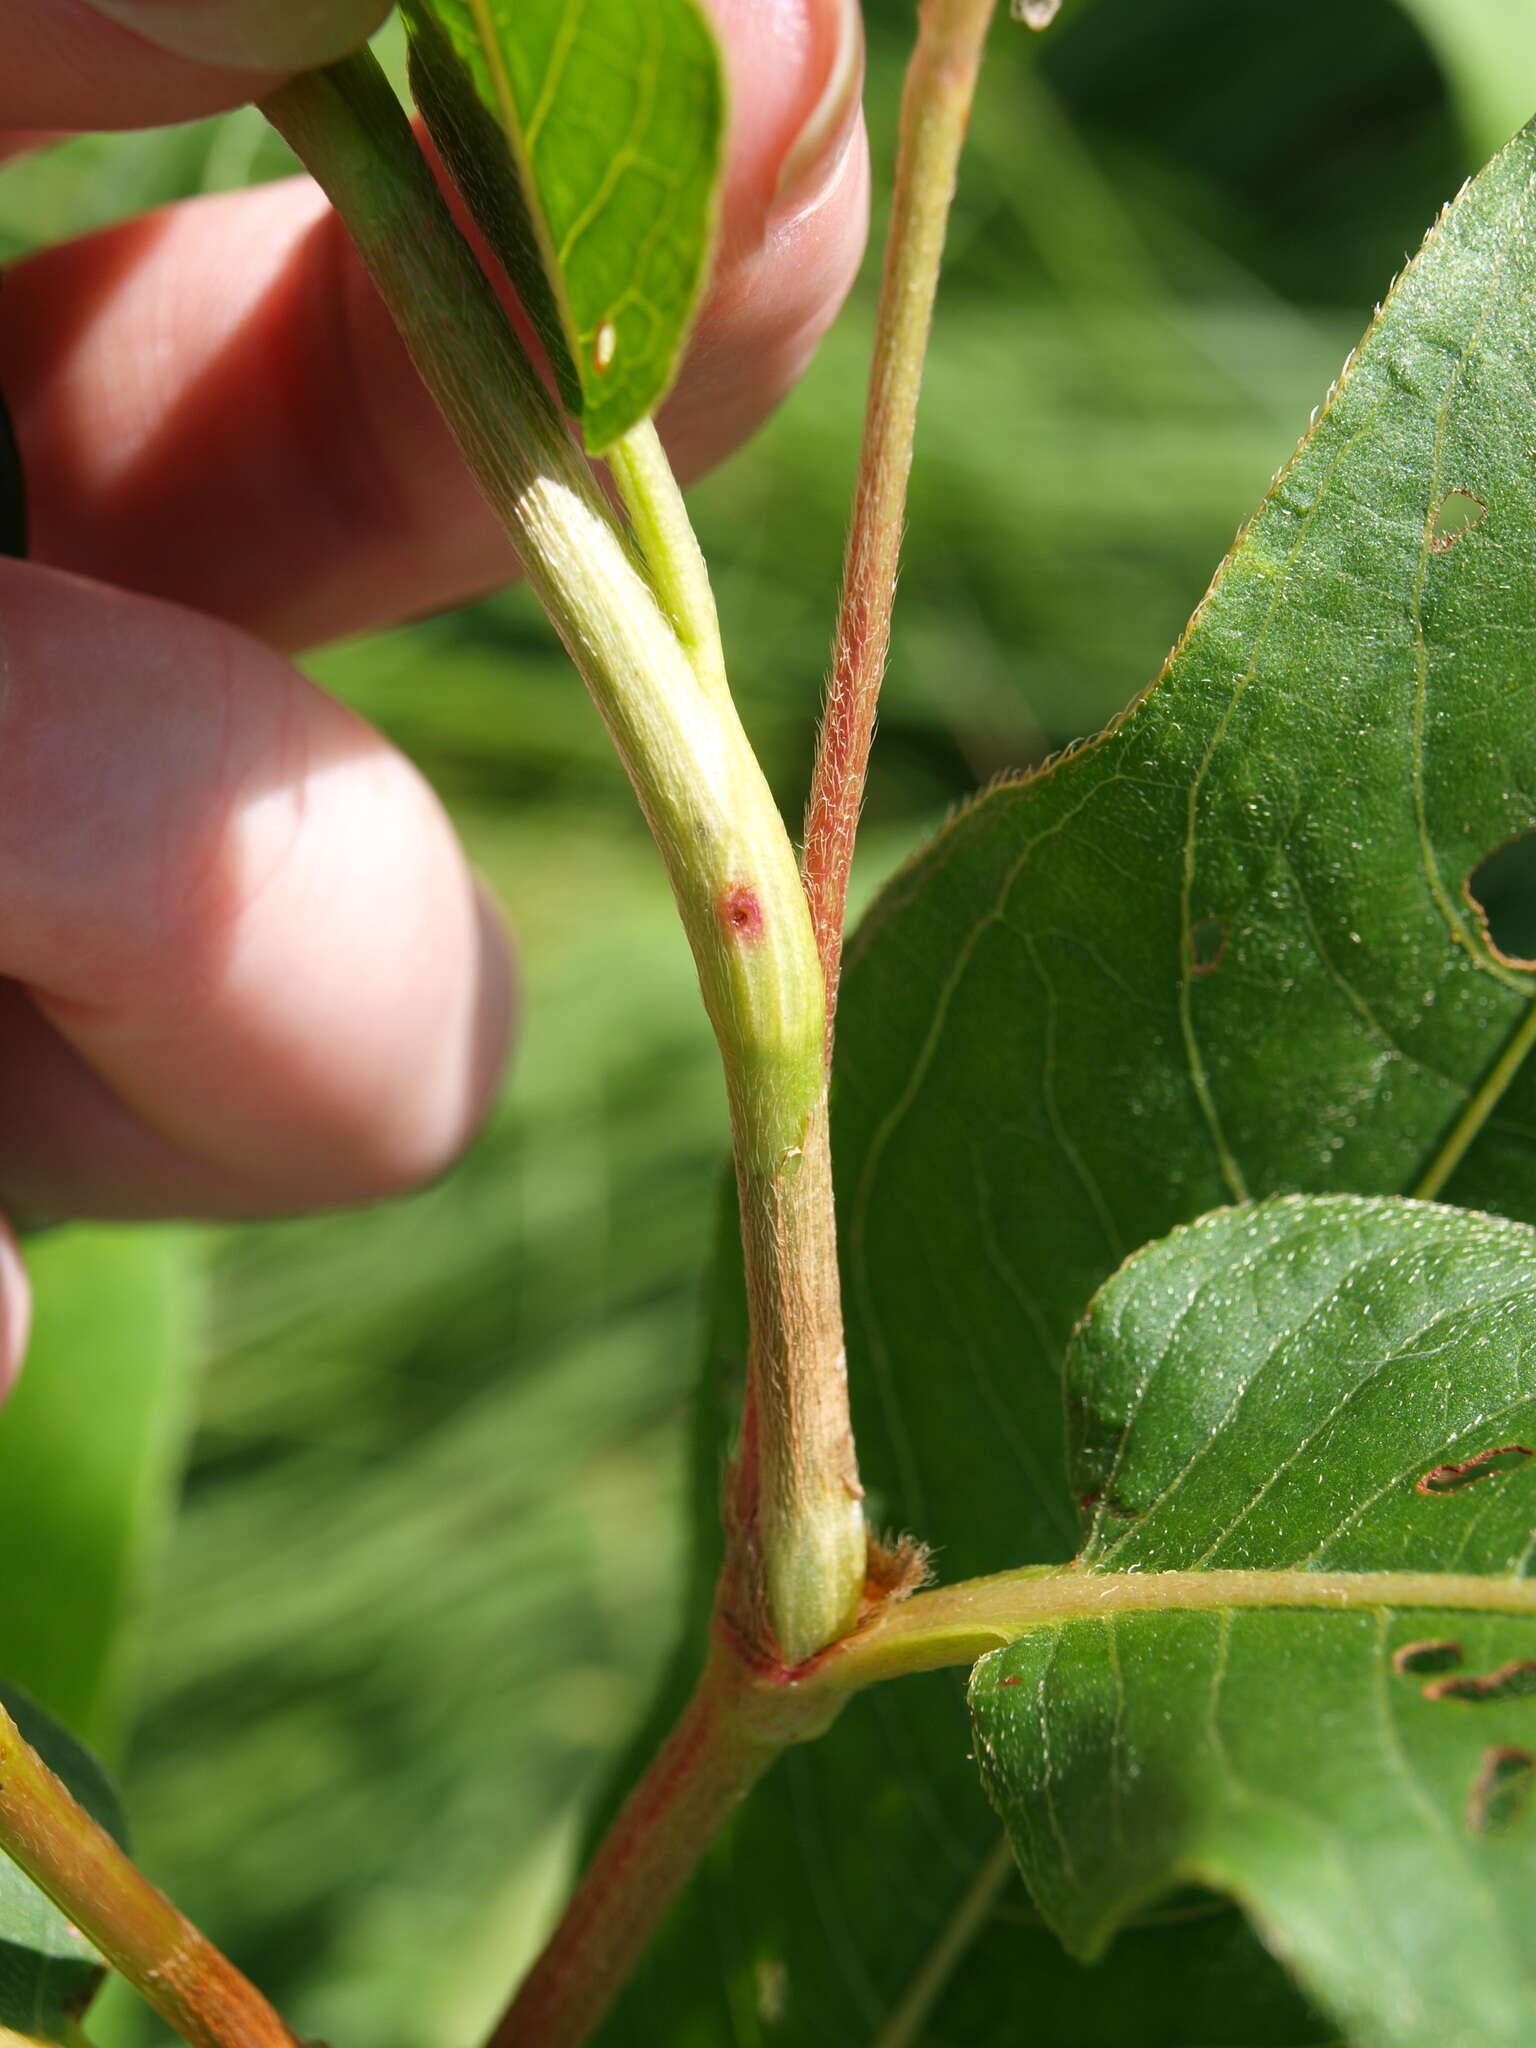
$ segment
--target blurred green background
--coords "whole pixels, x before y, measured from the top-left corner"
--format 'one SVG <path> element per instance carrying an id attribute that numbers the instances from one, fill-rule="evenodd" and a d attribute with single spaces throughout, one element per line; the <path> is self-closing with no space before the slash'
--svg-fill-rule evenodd
<path id="1" fill-rule="evenodd" d="M 721 1155 L 724 1104 L 688 961 L 657 866 L 597 722 L 530 600 L 521 594 L 313 656 L 313 674 L 373 715 L 433 776 L 519 932 L 525 1009 L 520 1049 L 491 1129 L 444 1184 L 388 1209 L 228 1232 L 62 1234 L 38 1246 L 44 1315 L 25 1391 L 0 1425 L 0 1539 L 23 1513 L 34 1563 L 0 1590 L 0 1653 L 112 1747 L 116 1725 L 140 1858 L 312 2037 L 401 2048 L 460 2048 L 496 2010 L 567 1878 L 583 1814 L 671 1650 L 681 1582 L 687 1418 Z M 1096 728 L 1147 681 L 1391 278 L 1465 174 L 1536 106 L 1536 15 L 1525 0 L 1292 0 L 1284 8 L 1199 0 L 1071 0 L 1046 38 L 1001 21 L 965 167 L 922 422 L 907 555 L 860 881 L 864 891 L 972 788 Z M 790 816 L 803 800 L 857 432 L 874 266 L 804 386 L 752 446 L 693 495 L 744 714 Z M 66 142 L 0 174 L 0 261 L 154 203 L 283 173 L 284 155 L 250 111 L 178 131 Z M 124 1530 L 146 1551 L 184 1438 L 184 1403 L 170 1370 L 137 1424 L 149 1447 L 128 1495 L 78 1450 L 110 1389 L 181 1348 L 197 1361 L 182 1511 L 128 1662 L 74 1671 L 69 1638 L 112 1606 Z M 866 0 L 878 210 L 912 0 Z M 162 2038 L 116 1994 L 91 2030 L 105 2048 Z"/>

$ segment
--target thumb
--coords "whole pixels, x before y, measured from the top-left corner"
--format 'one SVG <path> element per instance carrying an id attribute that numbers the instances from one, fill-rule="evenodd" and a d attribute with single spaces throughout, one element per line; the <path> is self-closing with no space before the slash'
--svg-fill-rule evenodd
<path id="1" fill-rule="evenodd" d="M 172 55 L 208 65 L 272 73 L 292 72 L 334 61 L 362 44 L 388 12 L 389 0 L 90 0 L 91 9 Z"/>
<path id="2" fill-rule="evenodd" d="M 256 97 L 279 78 L 339 58 L 362 43 L 388 11 L 389 0 L 0 0 L 0 130 L 38 131 L 125 128 L 193 119 Z"/>

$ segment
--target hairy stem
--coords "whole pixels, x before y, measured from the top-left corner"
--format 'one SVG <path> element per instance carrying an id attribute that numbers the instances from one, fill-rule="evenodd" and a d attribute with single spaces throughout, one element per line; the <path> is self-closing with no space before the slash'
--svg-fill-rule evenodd
<path id="1" fill-rule="evenodd" d="M 636 513 L 643 568 L 450 217 L 391 89 L 366 54 L 297 79 L 270 97 L 264 108 L 332 198 L 485 495 L 519 548 L 527 573 L 605 719 L 666 863 L 725 1065 L 754 1323 L 750 1360 L 754 1471 L 733 1490 L 753 1519 L 733 1526 L 738 1583 L 750 1587 L 741 1623 L 755 1625 L 754 1652 L 796 1664 L 845 1632 L 859 1610 L 867 1552 L 847 1413 L 829 1175 L 820 1171 L 824 990 L 809 914 L 786 830 L 717 670 L 712 602 L 666 461 L 650 430 L 640 429 L 614 452 L 615 475 Z"/>
<path id="2" fill-rule="evenodd" d="M 298 2048 L 297 2039 L 252 1985 L 137 1868 L 26 1742 L 9 1714 L 0 1707 L 0 1846 L 191 2048 Z"/>
<path id="3" fill-rule="evenodd" d="M 827 1055 L 830 1059 L 848 881 L 888 647 L 920 383 L 957 168 L 984 42 L 996 0 L 921 0 L 918 39 L 904 89 L 897 164 L 862 444 L 827 700 L 806 820 L 802 870 L 827 989 Z"/>

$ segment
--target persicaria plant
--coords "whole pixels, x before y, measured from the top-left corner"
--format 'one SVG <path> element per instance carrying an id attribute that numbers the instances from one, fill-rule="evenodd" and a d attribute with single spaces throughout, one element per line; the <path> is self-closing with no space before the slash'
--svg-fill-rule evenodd
<path id="1" fill-rule="evenodd" d="M 1169 2048 L 1521 2048 L 1536 2037 L 1536 1177 L 1536 981 L 1489 909 L 1488 860 L 1536 830 L 1536 137 L 1518 135 L 1437 221 L 1225 562 L 1158 680 L 1096 741 L 980 795 L 884 889 L 843 959 L 847 885 L 888 639 L 921 369 L 951 193 L 994 0 L 921 0 L 905 99 L 865 430 L 812 795 L 798 854 L 735 712 L 708 574 L 655 428 L 709 264 L 726 113 L 719 53 L 696 0 L 404 0 L 414 96 L 441 165 L 528 315 L 525 343 L 456 225 L 396 93 L 366 52 L 282 86 L 264 109 L 332 199 L 610 732 L 664 860 L 725 1068 L 741 1251 L 720 1273 L 702 1463 L 721 1477 L 696 1531 L 706 1601 L 649 1761 L 616 1797 L 575 1893 L 493 2037 L 493 2048 L 609 2043 L 1167 2043 Z M 73 2044 L 95 1970 L 70 1952 L 61 1913 L 193 2044 L 291 2042 L 289 2029 L 114 1845 L 111 1796 L 84 1755 L 20 1702 L 0 1759 L 0 1841 L 21 1871 L 0 1903 L 13 1972 L 0 1991 L 13 2037 Z M 1029 1911 L 995 1910 L 1019 1869 Z"/>

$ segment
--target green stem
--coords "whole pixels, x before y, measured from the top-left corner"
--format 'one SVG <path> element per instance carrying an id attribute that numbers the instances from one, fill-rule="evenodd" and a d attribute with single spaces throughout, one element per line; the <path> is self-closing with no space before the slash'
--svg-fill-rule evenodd
<path id="1" fill-rule="evenodd" d="M 827 1058 L 837 997 L 848 882 L 889 641 L 920 386 L 950 209 L 981 55 L 996 0 L 921 0 L 917 44 L 905 79 L 896 170 L 868 398 L 827 700 L 805 825 L 802 868 L 827 989 Z"/>
<path id="2" fill-rule="evenodd" d="M 1326 1573 L 1297 1570 L 1236 1570 L 1102 1573 L 1070 1567 L 1032 1568 L 964 1582 L 917 1595 L 883 1611 L 855 1635 L 826 1652 L 801 1679 L 807 1689 L 849 1693 L 893 1677 L 969 1663 L 1032 1631 L 1083 1619 L 1151 1612 L 1284 1608 L 1351 1611 L 1408 1608 L 1471 1610 L 1536 1617 L 1536 1580 L 1427 1573 Z"/>
<path id="3" fill-rule="evenodd" d="M 657 596 L 702 683 L 724 693 L 728 688 L 718 617 L 707 569 L 674 475 L 653 423 L 647 419 L 620 439 L 604 456 L 613 474 Z"/>
<path id="4" fill-rule="evenodd" d="M 743 1456 L 755 1467 L 732 1490 L 752 1519 L 734 1521 L 735 1582 L 749 1590 L 737 1620 L 755 1625 L 753 1652 L 796 1664 L 848 1629 L 863 1593 L 866 1546 L 842 1373 L 826 1370 L 842 1351 L 829 1175 L 820 1171 L 824 989 L 810 918 L 787 832 L 727 693 L 696 668 L 444 205 L 391 88 L 366 53 L 281 87 L 263 108 L 329 194 L 484 493 L 519 548 L 527 573 L 606 721 L 667 866 L 726 1068 L 753 1325 L 749 1370 L 755 1428 Z M 678 534 L 683 517 L 657 447 L 640 434 L 620 454 L 616 472 L 638 502 L 657 586 L 700 648 L 707 640 L 697 588 Z"/>
<path id="5" fill-rule="evenodd" d="M 1411 1193 L 1424 1201 L 1437 1198 L 1486 1124 L 1536 1044 L 1536 1000 L 1532 1002 L 1509 1041 L 1467 1103 L 1428 1169 Z"/>
<path id="6" fill-rule="evenodd" d="M 26 1742 L 8 1713 L 0 1707 L 0 1846 L 191 2048 L 300 2048 L 296 2038 L 260 1994 L 138 1869 Z"/>
<path id="7" fill-rule="evenodd" d="M 911 2048 L 923 2038 L 938 2002 L 953 1975 L 991 1918 L 1006 1887 L 1016 1879 L 1017 1866 L 1010 1841 L 1003 1835 L 981 1865 L 902 1994 L 872 2040 L 869 2048 Z"/>

